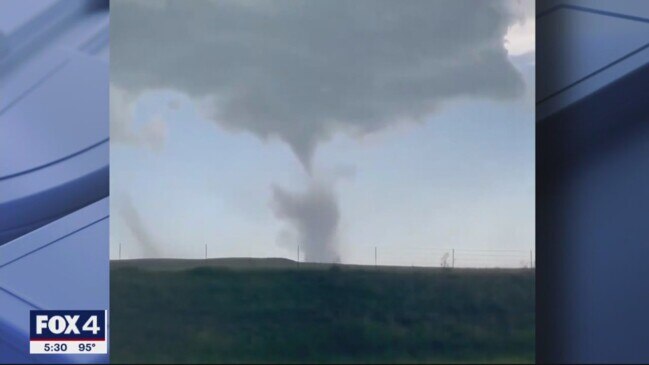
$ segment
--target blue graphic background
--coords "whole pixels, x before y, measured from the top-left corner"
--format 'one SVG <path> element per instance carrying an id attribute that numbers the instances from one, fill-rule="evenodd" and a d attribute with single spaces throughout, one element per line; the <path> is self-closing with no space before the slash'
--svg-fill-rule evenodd
<path id="1" fill-rule="evenodd" d="M 29 355 L 29 311 L 34 310 L 107 310 L 109 305 L 108 218 L 109 169 L 108 80 L 109 28 L 108 1 L 92 0 L 2 0 L 0 4 L 0 363 L 21 363 L 108 362 L 108 355 Z"/>
<path id="2" fill-rule="evenodd" d="M 642 0 L 577 0 L 573 1 L 537 1 L 537 263 L 537 357 L 540 362 L 579 363 L 623 363 L 648 361 L 647 330 L 649 326 L 649 239 L 649 94 L 649 2 Z"/>

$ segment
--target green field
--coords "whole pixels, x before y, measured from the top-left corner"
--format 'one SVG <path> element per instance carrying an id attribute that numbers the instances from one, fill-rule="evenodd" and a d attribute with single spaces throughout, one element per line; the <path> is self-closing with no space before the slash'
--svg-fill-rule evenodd
<path id="1" fill-rule="evenodd" d="M 323 265 L 301 265 L 285 260 L 234 259 L 230 260 L 153 260 L 112 262 L 111 270 L 111 363 L 151 363 L 263 362 L 267 363 L 344 362 L 533 362 L 535 350 L 535 280 L 533 270 L 441 269 Z"/>

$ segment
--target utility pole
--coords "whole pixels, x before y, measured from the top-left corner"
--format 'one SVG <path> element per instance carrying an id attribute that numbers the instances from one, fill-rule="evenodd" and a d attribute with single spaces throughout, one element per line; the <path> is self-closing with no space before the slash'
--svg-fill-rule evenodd
<path id="1" fill-rule="evenodd" d="M 454 268 L 455 262 L 455 251 L 456 250 L 452 249 L 452 268 Z"/>
<path id="2" fill-rule="evenodd" d="M 299 269 L 300 259 L 300 247 L 298 244 L 297 249 L 297 265 Z"/>
<path id="3" fill-rule="evenodd" d="M 533 269 L 533 250 L 530 250 L 530 269 Z"/>
<path id="4" fill-rule="evenodd" d="M 377 248 L 375 245 L 375 251 L 374 249 L 375 253 L 374 251 L 375 255 L 374 254 L 375 258 L 374 256 L 375 260 L 375 269 L 377 266 Z"/>
<path id="5" fill-rule="evenodd" d="M 205 244 L 205 258 L 207 261 L 207 244 Z"/>

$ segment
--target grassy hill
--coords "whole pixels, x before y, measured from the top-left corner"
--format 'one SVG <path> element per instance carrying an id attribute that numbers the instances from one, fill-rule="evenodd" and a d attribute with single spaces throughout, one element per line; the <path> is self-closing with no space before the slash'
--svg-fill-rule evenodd
<path id="1" fill-rule="evenodd" d="M 164 362 L 168 363 L 247 362 L 288 363 L 323 362 L 533 362 L 535 323 L 534 272 L 530 270 L 440 269 L 304 264 L 282 259 L 223 259 L 219 260 L 136 260 L 111 263 L 111 361 L 121 363 Z"/>

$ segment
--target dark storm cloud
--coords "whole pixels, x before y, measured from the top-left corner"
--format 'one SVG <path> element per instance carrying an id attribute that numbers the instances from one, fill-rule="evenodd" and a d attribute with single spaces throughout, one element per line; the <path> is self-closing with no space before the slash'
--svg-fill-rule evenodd
<path id="1" fill-rule="evenodd" d="M 158 118 L 148 122 L 144 127 L 137 128 L 133 119 L 133 96 L 117 87 L 111 85 L 109 93 L 110 97 L 110 136 L 112 141 L 128 145 L 146 147 L 152 150 L 157 151 L 161 150 L 164 146 L 167 133 L 166 123 L 162 119 Z"/>
<path id="2" fill-rule="evenodd" d="M 459 96 L 507 98 L 521 94 L 523 87 L 522 79 L 509 60 L 502 41 L 508 27 L 522 16 L 514 1 L 430 0 L 416 1 L 315 0 L 231 1 L 161 1 L 152 6 L 149 2 L 118 0 L 111 3 L 111 77 L 116 86 L 135 94 L 150 89 L 174 89 L 204 103 L 207 115 L 226 129 L 247 131 L 263 138 L 278 138 L 289 144 L 307 170 L 317 145 L 337 132 L 360 135 L 381 129 L 392 123 L 418 121 L 437 110 L 441 102 Z"/>

